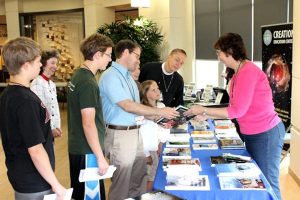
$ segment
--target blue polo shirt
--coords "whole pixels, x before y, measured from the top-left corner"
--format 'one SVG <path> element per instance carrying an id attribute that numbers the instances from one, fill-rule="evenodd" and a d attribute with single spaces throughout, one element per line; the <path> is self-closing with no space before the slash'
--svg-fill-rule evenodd
<path id="1" fill-rule="evenodd" d="M 108 124 L 128 126 L 132 125 L 136 125 L 135 118 L 138 115 L 131 113 L 129 113 L 122 109 L 117 103 L 127 99 L 140 103 L 140 100 L 138 88 L 130 73 L 127 68 L 115 62 L 112 62 L 112 66 L 103 73 L 99 81 L 99 86 L 100 94 L 102 101 L 104 120 Z"/>

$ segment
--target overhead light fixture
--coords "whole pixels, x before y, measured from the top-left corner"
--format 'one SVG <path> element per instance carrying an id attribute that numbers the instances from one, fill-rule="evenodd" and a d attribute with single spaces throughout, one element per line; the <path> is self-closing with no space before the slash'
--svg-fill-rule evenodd
<path id="1" fill-rule="evenodd" d="M 131 0 L 131 7 L 135 7 L 146 8 L 150 7 L 150 0 Z"/>

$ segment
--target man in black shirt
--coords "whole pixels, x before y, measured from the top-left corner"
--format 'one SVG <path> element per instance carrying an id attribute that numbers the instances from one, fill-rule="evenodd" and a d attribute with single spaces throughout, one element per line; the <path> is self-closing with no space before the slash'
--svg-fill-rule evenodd
<path id="1" fill-rule="evenodd" d="M 147 63 L 141 68 L 141 72 L 139 78 L 139 82 L 142 82 L 146 80 L 152 80 L 156 81 L 162 93 L 163 101 L 164 104 L 169 107 L 176 107 L 179 105 L 183 105 L 184 82 L 182 77 L 177 71 L 181 68 L 184 63 L 187 56 L 185 51 L 181 49 L 173 49 L 168 56 L 164 63 L 156 62 Z"/>

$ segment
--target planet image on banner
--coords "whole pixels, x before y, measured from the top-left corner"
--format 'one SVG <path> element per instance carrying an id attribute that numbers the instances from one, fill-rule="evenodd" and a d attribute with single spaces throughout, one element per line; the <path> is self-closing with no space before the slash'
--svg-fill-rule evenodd
<path id="1" fill-rule="evenodd" d="M 269 60 L 267 66 L 266 71 L 271 87 L 276 90 L 277 93 L 284 92 L 288 90 L 289 88 L 290 74 L 288 65 L 282 55 L 276 54 L 274 54 Z"/>
<path id="2" fill-rule="evenodd" d="M 272 41 L 272 34 L 270 30 L 266 30 L 263 35 L 263 41 L 266 46 L 270 45 Z"/>

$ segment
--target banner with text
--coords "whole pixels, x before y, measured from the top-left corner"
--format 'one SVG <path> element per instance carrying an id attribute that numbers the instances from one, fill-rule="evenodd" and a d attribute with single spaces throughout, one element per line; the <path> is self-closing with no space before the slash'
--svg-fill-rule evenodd
<path id="1" fill-rule="evenodd" d="M 263 70 L 266 74 L 268 78 L 272 91 L 273 95 L 273 99 L 276 111 L 282 120 L 286 128 L 288 128 L 290 124 L 291 108 L 291 103 L 292 73 L 292 54 L 293 32 L 293 23 L 287 23 L 285 24 L 281 24 L 265 26 L 262 26 L 262 60 Z"/>

